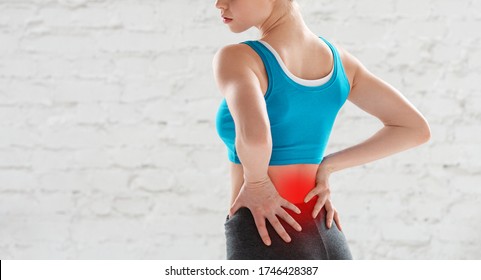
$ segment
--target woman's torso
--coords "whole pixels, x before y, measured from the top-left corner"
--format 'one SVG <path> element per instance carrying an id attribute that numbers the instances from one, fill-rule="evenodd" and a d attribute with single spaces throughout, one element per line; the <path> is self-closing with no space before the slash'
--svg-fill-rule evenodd
<path id="1" fill-rule="evenodd" d="M 296 46 L 286 46 L 282 49 L 279 44 L 267 42 L 280 54 L 282 60 L 292 74 L 300 78 L 308 80 L 315 80 L 327 76 L 332 68 L 334 62 L 332 53 L 329 47 L 315 36 L 309 43 L 299 44 Z M 306 195 L 315 185 L 315 181 L 318 164 L 291 164 L 287 165 L 277 165 L 268 167 L 268 174 L 274 185 L 282 197 L 294 203 L 301 203 Z M 263 94 L 265 95 L 268 87 L 268 76 L 263 62 L 256 52 L 246 45 L 241 44 L 245 51 L 251 53 L 252 61 L 251 59 L 252 67 L 258 77 Z M 232 205 L 240 190 L 244 181 L 243 165 L 230 162 L 231 184 L 231 198 L 230 205 Z M 351 86 L 353 77 L 353 70 L 349 62 L 341 50 L 337 48 L 347 77 Z M 312 53 L 318 54 L 313 60 Z"/>

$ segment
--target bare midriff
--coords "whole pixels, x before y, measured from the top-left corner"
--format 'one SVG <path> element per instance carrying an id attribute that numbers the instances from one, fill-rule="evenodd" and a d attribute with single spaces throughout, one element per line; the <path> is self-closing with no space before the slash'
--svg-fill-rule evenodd
<path id="1" fill-rule="evenodd" d="M 305 197 L 315 186 L 317 169 L 319 165 L 317 164 L 291 164 L 293 165 L 271 166 L 268 167 L 268 174 L 275 187 L 281 196 L 292 203 L 297 204 L 303 203 Z M 244 177 L 243 166 L 240 164 L 231 163 L 231 173 L 232 193 L 230 206 L 232 205 L 240 190 L 244 182 Z"/>

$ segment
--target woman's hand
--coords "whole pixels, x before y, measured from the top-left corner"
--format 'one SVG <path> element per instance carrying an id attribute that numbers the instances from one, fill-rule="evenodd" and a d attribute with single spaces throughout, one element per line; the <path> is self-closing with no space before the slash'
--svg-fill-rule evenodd
<path id="1" fill-rule="evenodd" d="M 302 230 L 301 226 L 295 221 L 293 217 L 286 212 L 282 207 L 285 207 L 299 214 L 301 212 L 299 208 L 279 195 L 269 176 L 266 176 L 266 178 L 258 182 L 246 182 L 245 179 L 243 185 L 229 212 L 229 219 L 241 207 L 245 207 L 249 208 L 254 218 L 260 237 L 267 246 L 271 246 L 271 241 L 266 226 L 265 219 L 267 218 L 276 231 L 285 242 L 289 243 L 292 240 L 278 219 L 277 215 L 284 219 L 289 224 L 298 231 Z"/>
<path id="2" fill-rule="evenodd" d="M 318 168 L 316 175 L 316 183 L 315 187 L 307 194 L 304 200 L 306 203 L 312 199 L 316 194 L 318 197 L 312 213 L 313 218 L 317 217 L 318 213 L 319 213 L 323 206 L 325 206 L 326 212 L 326 226 L 331 229 L 333 219 L 334 219 L 339 229 L 339 230 L 343 231 L 340 222 L 339 215 L 337 211 L 334 207 L 331 201 L 330 196 L 330 187 L 328 179 L 329 179 L 330 173 L 327 169 L 323 167 L 322 162 Z"/>

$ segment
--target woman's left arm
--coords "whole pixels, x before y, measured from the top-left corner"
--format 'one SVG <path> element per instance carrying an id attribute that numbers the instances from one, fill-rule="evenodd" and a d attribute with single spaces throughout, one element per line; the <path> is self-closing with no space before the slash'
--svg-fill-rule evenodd
<path id="1" fill-rule="evenodd" d="M 334 218 L 340 228 L 339 215 L 330 200 L 330 188 L 328 180 L 330 175 L 334 172 L 351 167 L 367 163 L 422 144 L 428 141 L 431 135 L 428 123 L 419 111 L 396 89 L 367 70 L 360 61 L 343 49 L 335 46 L 340 51 L 344 67 L 352 77 L 352 87 L 348 99 L 362 110 L 378 118 L 385 125 L 372 136 L 360 143 L 337 152 L 325 156 L 318 167 L 315 187 L 305 196 L 305 203 L 315 196 L 319 197 L 313 211 L 313 216 L 316 216 L 325 204 L 327 213 L 326 218 L 328 228 Z"/>
<path id="2" fill-rule="evenodd" d="M 428 123 L 421 113 L 395 88 L 373 74 L 356 58 L 345 50 L 341 49 L 343 56 L 343 64 L 351 70 L 353 74 L 351 90 L 347 99 L 361 109 L 379 119 L 385 126 L 372 136 L 361 143 L 338 152 L 329 155 L 324 158 L 322 164 L 322 169 L 330 173 L 376 160 L 408 149 L 422 144 L 430 140 L 431 135 Z"/>

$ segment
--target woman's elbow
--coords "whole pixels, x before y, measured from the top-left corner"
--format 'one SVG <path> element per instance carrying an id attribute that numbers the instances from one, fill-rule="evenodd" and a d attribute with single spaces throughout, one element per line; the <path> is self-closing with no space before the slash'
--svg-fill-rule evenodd
<path id="1" fill-rule="evenodd" d="M 419 141 L 419 144 L 423 144 L 427 142 L 431 139 L 431 130 L 429 125 L 427 121 L 423 119 L 422 123 L 416 128 Z"/>

